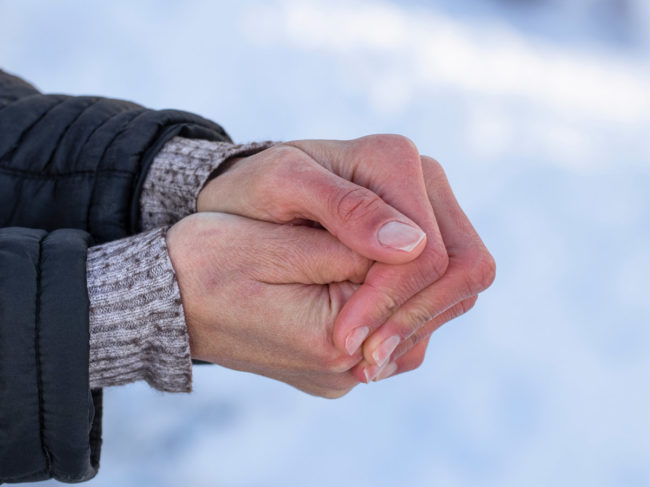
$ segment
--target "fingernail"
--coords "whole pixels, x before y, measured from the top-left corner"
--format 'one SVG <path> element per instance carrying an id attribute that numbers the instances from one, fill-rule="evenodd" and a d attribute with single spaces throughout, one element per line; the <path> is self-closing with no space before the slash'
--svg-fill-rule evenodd
<path id="1" fill-rule="evenodd" d="M 390 356 L 394 351 L 399 344 L 401 340 L 399 336 L 395 335 L 388 338 L 378 346 L 372 354 L 374 360 L 378 367 L 383 366 Z"/>
<path id="2" fill-rule="evenodd" d="M 397 370 L 397 364 L 394 362 L 389 362 L 378 372 L 376 376 L 373 380 L 378 381 L 388 378 L 394 374 Z"/>
<path id="3" fill-rule="evenodd" d="M 363 371 L 366 381 L 366 383 L 368 383 L 374 379 L 379 373 L 381 369 L 380 367 L 375 365 L 370 365 L 372 366 L 365 367 Z"/>
<path id="4" fill-rule="evenodd" d="M 403 251 L 408 252 L 412 251 L 425 237 L 425 233 L 413 226 L 396 221 L 392 221 L 383 225 L 378 232 L 378 241 L 384 246 Z"/>
<path id="5" fill-rule="evenodd" d="M 359 327 L 351 332 L 346 339 L 345 344 L 345 348 L 349 355 L 353 355 L 356 353 L 360 346 L 369 334 L 369 327 Z"/>

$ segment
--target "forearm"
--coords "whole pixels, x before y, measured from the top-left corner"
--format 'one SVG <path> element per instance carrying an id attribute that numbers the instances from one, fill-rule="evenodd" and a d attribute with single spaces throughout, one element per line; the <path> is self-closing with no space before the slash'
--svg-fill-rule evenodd
<path id="1" fill-rule="evenodd" d="M 130 102 L 108 98 L 42 94 L 24 82 L 0 71 L 0 226 L 18 226 L 51 230 L 58 228 L 76 228 L 88 231 L 98 244 L 138 233 L 141 227 L 140 195 L 154 159 L 164 145 L 176 135 L 215 141 L 231 141 L 220 126 L 197 115 L 175 110 L 151 110 Z"/>
<path id="2" fill-rule="evenodd" d="M 157 389 L 172 392 L 186 392 L 191 390 L 191 360 L 184 314 L 173 268 L 168 256 L 163 225 L 169 225 L 196 211 L 196 200 L 201 189 L 222 163 L 233 157 L 249 155 L 268 147 L 271 143 L 254 143 L 241 145 L 175 137 L 162 148 L 152 164 L 143 186 L 140 200 L 143 229 L 146 233 L 94 247 L 89 250 L 87 271 L 90 305 L 90 379 L 92 387 L 103 387 L 144 380 Z"/>

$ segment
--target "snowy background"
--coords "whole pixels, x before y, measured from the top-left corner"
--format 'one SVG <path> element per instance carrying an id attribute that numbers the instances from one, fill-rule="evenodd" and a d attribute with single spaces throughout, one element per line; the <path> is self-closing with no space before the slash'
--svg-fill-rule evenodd
<path id="1" fill-rule="evenodd" d="M 187 109 L 221 122 L 236 141 L 309 138 L 352 138 L 374 132 L 403 133 L 444 164 L 459 200 L 497 260 L 498 278 L 471 313 L 442 328 L 432 339 L 425 364 L 415 372 L 369 386 L 362 385 L 344 398 L 333 402 L 304 395 L 279 382 L 214 367 L 196 368 L 193 395 L 165 395 L 140 384 L 106 391 L 102 470 L 91 486 L 408 486 L 650 486 L 650 3 L 646 0 L 443 0 L 439 1 L 293 0 L 221 2 L 204 0 L 127 2 L 0 0 L 0 66 L 32 81 L 44 91 L 105 95 L 133 100 L 151 107 Z"/>

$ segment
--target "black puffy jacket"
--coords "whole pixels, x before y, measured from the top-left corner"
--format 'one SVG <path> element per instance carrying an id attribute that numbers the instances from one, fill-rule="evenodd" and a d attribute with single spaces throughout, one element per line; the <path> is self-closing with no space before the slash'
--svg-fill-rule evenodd
<path id="1" fill-rule="evenodd" d="M 76 482 L 92 478 L 98 469 L 101 440 L 101 390 L 89 390 L 88 300 L 85 265 L 88 245 L 116 239 L 136 233 L 139 228 L 139 194 L 149 166 L 158 150 L 174 135 L 229 142 L 228 136 L 219 125 L 192 114 L 172 110 L 152 111 L 132 103 L 96 97 L 76 97 L 40 94 L 33 86 L 0 70 L 0 483 L 44 480 L 53 477 L 61 481 Z"/>

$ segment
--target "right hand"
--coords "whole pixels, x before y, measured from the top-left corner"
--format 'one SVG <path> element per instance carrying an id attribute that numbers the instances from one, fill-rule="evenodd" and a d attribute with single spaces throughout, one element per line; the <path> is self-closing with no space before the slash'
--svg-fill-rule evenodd
<path id="1" fill-rule="evenodd" d="M 334 322 L 346 301 L 364 280 L 371 262 L 346 247 L 326 231 L 304 226 L 278 225 L 220 213 L 198 213 L 182 219 L 167 232 L 168 252 L 177 276 L 190 339 L 192 357 L 234 369 L 251 372 L 280 380 L 308 393 L 330 398 L 342 396 L 359 383 L 350 371 L 362 358 L 361 351 L 352 356 L 338 350 L 332 340 Z"/>

